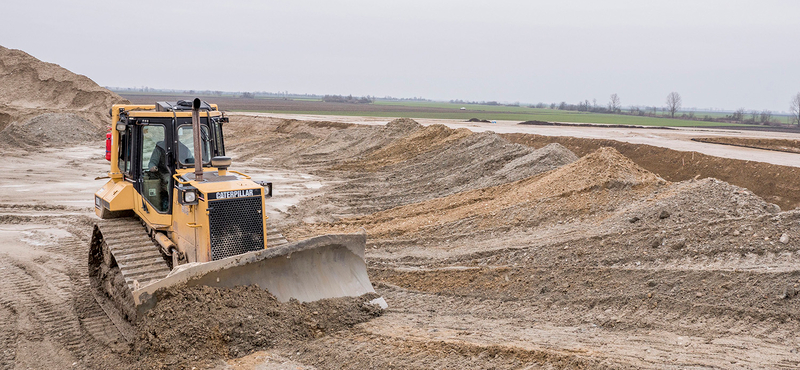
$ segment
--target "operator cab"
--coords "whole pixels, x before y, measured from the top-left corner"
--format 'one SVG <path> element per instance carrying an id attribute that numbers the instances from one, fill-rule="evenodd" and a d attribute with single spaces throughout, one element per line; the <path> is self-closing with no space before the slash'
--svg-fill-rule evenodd
<path id="1" fill-rule="evenodd" d="M 173 102 L 157 102 L 154 110 L 140 110 L 120 111 L 117 129 L 120 133 L 118 160 L 120 171 L 125 179 L 133 183 L 135 189 L 143 198 L 142 209 L 148 213 L 152 211 L 167 214 L 171 213 L 173 177 L 177 169 L 194 167 L 195 160 L 201 160 L 204 167 L 210 167 L 212 157 L 225 155 L 222 125 L 228 119 L 220 114 L 215 115 L 210 113 L 217 111 L 216 107 L 202 102 L 200 112 L 208 112 L 200 117 L 200 133 L 202 153 L 198 156 L 194 153 L 193 132 L 191 117 L 175 114 L 181 112 L 192 112 L 192 101 L 181 101 Z"/>

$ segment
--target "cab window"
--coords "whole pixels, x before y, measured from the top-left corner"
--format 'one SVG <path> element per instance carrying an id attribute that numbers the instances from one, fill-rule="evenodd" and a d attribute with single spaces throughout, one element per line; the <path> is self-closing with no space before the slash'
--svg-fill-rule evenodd
<path id="1" fill-rule="evenodd" d="M 169 186 L 171 175 L 168 163 L 165 140 L 165 127 L 161 125 L 150 125 L 142 127 L 142 131 L 141 176 L 143 185 L 141 195 L 159 212 L 167 212 L 169 209 Z"/>
<path id="2" fill-rule="evenodd" d="M 178 128 L 178 159 L 181 164 L 186 165 L 194 165 L 195 160 L 193 138 L 193 127 L 190 125 L 183 125 Z M 208 164 L 210 160 L 211 144 L 208 128 L 201 124 L 201 138 L 202 142 L 201 146 L 202 150 L 202 163 Z"/>
<path id="3" fill-rule="evenodd" d="M 119 143 L 119 160 L 118 164 L 121 172 L 128 176 L 132 176 L 131 171 L 131 127 L 127 126 L 125 130 L 120 132 Z"/>

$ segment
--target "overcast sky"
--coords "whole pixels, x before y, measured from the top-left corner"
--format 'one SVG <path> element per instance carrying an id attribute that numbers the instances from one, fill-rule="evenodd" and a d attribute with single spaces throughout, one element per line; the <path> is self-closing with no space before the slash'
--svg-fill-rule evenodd
<path id="1" fill-rule="evenodd" d="M 800 91 L 800 1 L 595 1 L 438 1 L 434 0 L 372 1 L 57 1 L 4 0 L 0 12 L 0 45 L 17 49 L 89 77 L 104 86 L 170 88 L 179 89 L 340 94 L 498 101 L 530 103 L 591 100 L 606 104 L 611 93 L 618 93 L 623 105 L 664 105 L 668 92 L 680 92 L 685 107 L 740 108 L 788 111 L 790 97 Z"/>

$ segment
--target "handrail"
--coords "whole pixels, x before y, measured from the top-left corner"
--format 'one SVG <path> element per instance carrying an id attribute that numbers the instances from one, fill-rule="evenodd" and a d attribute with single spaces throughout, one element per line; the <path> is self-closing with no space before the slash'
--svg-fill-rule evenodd
<path id="1" fill-rule="evenodd" d="M 179 183 L 183 185 L 187 185 L 191 183 L 188 181 L 183 181 L 179 179 L 180 175 L 178 174 L 174 174 L 173 177 L 174 180 Z"/>
<path id="2" fill-rule="evenodd" d="M 177 182 L 183 185 L 187 185 L 191 183 L 188 181 L 184 181 L 180 179 L 180 174 L 173 174 L 173 179 Z M 243 173 L 233 170 L 227 170 L 227 172 L 231 172 L 239 175 L 245 178 L 246 179 L 251 179 L 251 177 Z"/>
<path id="3" fill-rule="evenodd" d="M 237 171 L 233 170 L 227 170 L 228 172 L 232 172 L 242 176 L 246 179 L 251 179 L 251 177 L 247 175 Z"/>

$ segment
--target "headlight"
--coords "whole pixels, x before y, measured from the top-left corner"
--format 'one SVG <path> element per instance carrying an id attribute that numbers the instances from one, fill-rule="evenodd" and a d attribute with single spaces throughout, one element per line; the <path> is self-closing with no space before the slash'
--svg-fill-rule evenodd
<path id="1" fill-rule="evenodd" d="M 196 193 L 192 191 L 188 191 L 184 193 L 184 202 L 187 203 L 191 203 L 195 201 L 196 199 Z"/>

